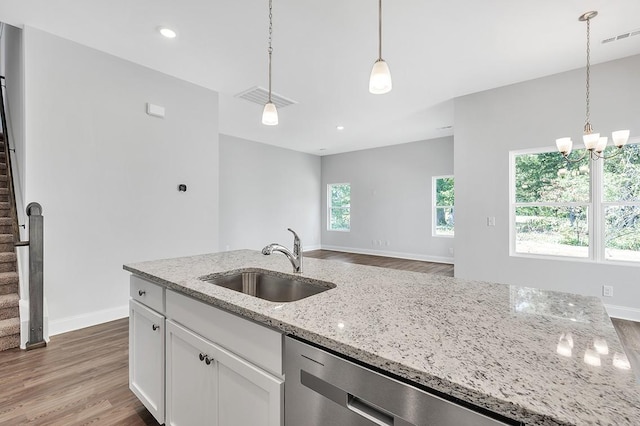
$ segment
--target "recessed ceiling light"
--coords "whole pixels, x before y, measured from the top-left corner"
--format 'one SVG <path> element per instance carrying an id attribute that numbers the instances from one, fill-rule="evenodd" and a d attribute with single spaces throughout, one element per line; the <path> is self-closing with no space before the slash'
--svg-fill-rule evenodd
<path id="1" fill-rule="evenodd" d="M 164 37 L 169 38 L 175 38 L 177 35 L 177 33 L 173 30 L 169 28 L 165 27 L 159 27 L 158 30 Z"/>
<path id="2" fill-rule="evenodd" d="M 336 125 L 336 129 L 339 131 L 340 131 L 344 130 L 344 126 L 340 125 L 338 125 L 337 127 Z"/>

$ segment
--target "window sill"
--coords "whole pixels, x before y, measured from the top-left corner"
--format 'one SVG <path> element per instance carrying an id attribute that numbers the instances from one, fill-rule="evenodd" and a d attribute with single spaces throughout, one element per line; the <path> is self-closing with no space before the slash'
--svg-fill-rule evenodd
<path id="1" fill-rule="evenodd" d="M 563 261 L 579 263 L 583 263 L 600 265 L 613 266 L 636 267 L 640 267 L 640 262 L 613 260 L 597 260 L 589 258 L 585 258 L 569 257 L 534 254 L 510 252 L 510 257 L 523 258 L 536 259 L 540 260 Z"/>

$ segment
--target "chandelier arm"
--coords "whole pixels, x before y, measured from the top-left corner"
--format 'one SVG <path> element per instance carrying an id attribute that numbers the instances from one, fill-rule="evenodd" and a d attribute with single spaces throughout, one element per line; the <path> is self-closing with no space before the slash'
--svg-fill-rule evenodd
<path id="1" fill-rule="evenodd" d="M 580 158 L 574 159 L 569 158 L 569 154 L 562 153 L 562 154 L 566 161 L 567 161 L 570 163 L 576 163 L 580 162 L 585 159 L 587 155 L 591 153 L 592 152 L 588 150 L 579 157 Z"/>
<path id="2" fill-rule="evenodd" d="M 595 154 L 597 157 L 597 159 L 601 159 L 605 160 L 613 158 L 618 156 L 622 151 L 622 147 L 615 147 L 619 149 L 617 149 L 614 154 L 610 155 L 607 156 L 602 153 L 595 153 Z"/>

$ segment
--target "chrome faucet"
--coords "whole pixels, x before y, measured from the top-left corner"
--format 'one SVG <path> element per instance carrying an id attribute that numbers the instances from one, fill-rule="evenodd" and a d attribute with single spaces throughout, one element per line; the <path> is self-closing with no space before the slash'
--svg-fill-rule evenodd
<path id="1" fill-rule="evenodd" d="M 301 241 L 296 232 L 289 228 L 287 230 L 294 234 L 293 252 L 290 251 L 285 247 L 277 243 L 273 243 L 266 246 L 262 249 L 262 255 L 269 255 L 276 251 L 283 253 L 289 260 L 292 264 L 294 273 L 302 273 L 302 267 L 303 259 L 302 246 Z"/>

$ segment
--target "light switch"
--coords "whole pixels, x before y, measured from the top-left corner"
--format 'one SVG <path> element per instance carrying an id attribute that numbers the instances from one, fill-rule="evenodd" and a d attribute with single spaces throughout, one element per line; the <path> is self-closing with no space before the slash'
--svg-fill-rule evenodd
<path id="1" fill-rule="evenodd" d="M 165 108 L 161 106 L 152 104 L 151 103 L 147 103 L 147 114 L 153 116 L 157 117 L 164 118 L 165 114 Z"/>
<path id="2" fill-rule="evenodd" d="M 495 217 L 487 217 L 487 226 L 491 226 L 491 227 L 495 226 Z"/>

